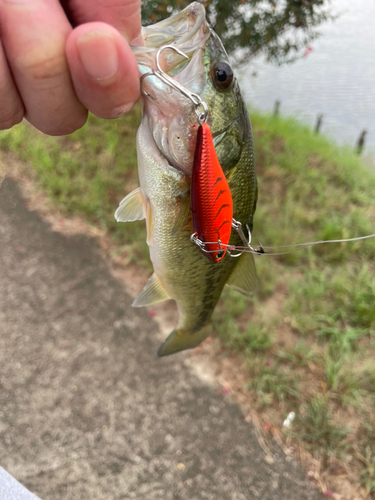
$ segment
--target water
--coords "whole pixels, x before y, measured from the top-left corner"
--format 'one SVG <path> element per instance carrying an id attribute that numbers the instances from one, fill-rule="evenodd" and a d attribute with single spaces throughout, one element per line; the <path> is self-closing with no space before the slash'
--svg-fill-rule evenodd
<path id="1" fill-rule="evenodd" d="M 246 99 L 253 107 L 270 112 L 276 100 L 281 101 L 280 114 L 293 116 L 314 126 L 318 113 L 324 114 L 321 132 L 328 134 L 341 144 L 354 146 L 363 128 L 368 130 L 365 150 L 375 152 L 375 0 L 332 0 L 331 5 L 332 13 L 342 13 L 336 21 L 324 23 L 320 28 L 321 37 L 310 44 L 313 49 L 308 56 L 292 64 L 279 67 L 267 63 L 261 58 L 255 59 L 241 71 L 240 80 Z M 253 71 L 257 71 L 257 77 L 253 76 Z"/>

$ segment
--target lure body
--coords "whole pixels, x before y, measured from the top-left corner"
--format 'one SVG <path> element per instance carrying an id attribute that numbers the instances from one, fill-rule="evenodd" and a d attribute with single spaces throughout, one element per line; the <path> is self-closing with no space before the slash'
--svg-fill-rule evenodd
<path id="1" fill-rule="evenodd" d="M 216 154 L 210 128 L 207 123 L 203 123 L 198 129 L 191 183 L 191 206 L 193 225 L 193 229 L 196 235 L 202 242 L 207 242 L 204 248 L 210 253 L 202 252 L 211 260 L 217 262 L 223 259 L 230 238 L 233 213 L 233 203 L 229 186 Z"/>

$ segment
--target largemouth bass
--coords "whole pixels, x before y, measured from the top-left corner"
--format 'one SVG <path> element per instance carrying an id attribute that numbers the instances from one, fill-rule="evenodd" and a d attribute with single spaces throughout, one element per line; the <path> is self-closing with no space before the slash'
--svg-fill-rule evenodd
<path id="1" fill-rule="evenodd" d="M 193 232 L 190 208 L 190 186 L 198 126 L 197 118 L 191 100 L 153 74 L 143 78 L 143 117 L 137 136 L 137 147 L 140 187 L 122 201 L 115 215 L 117 220 L 122 222 L 146 219 L 147 237 L 154 273 L 140 295 L 132 305 L 136 307 L 147 306 L 170 298 L 176 301 L 179 314 L 178 325 L 161 346 L 157 355 L 163 356 L 196 346 L 211 333 L 211 316 L 226 284 L 251 297 L 256 289 L 256 276 L 253 254 L 245 253 L 236 259 L 227 253 L 219 262 L 208 259 L 190 239 Z M 217 156 L 229 186 L 233 201 L 233 218 L 251 231 L 257 199 L 257 182 L 254 167 L 253 141 L 249 116 L 224 48 L 219 38 L 207 25 L 204 6 L 196 2 L 169 19 L 142 29 L 144 46 L 134 49 L 141 75 L 156 69 L 156 54 L 161 47 L 172 44 L 186 55 L 188 60 L 172 50 L 162 52 L 163 71 L 186 89 L 198 95 L 207 105 L 209 112 L 207 122 L 211 130 Z M 232 230 L 230 244 L 237 246 L 243 244 L 237 232 Z"/>

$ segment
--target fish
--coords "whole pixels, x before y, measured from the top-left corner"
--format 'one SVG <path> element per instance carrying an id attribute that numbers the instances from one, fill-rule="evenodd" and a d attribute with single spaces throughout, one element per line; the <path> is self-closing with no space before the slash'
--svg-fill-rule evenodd
<path id="1" fill-rule="evenodd" d="M 176 302 L 178 313 L 178 324 L 158 349 L 158 356 L 164 356 L 195 347 L 212 333 L 212 315 L 223 289 L 227 285 L 249 297 L 253 296 L 257 287 L 257 278 L 253 254 L 249 253 L 237 254 L 237 258 L 230 256 L 228 251 L 217 261 L 213 258 L 209 259 L 191 239 L 193 228 L 192 202 L 194 195 L 191 190 L 198 129 L 200 125 L 194 104 L 186 95 L 156 74 L 158 52 L 162 71 L 181 87 L 198 96 L 208 107 L 207 124 L 218 160 L 231 194 L 233 218 L 241 224 L 246 238 L 251 236 L 258 195 L 257 181 L 255 172 L 253 138 L 249 115 L 236 78 L 221 40 L 208 24 L 202 3 L 194 2 L 182 11 L 156 24 L 142 28 L 143 46 L 133 48 L 140 72 L 142 84 L 142 121 L 137 133 L 137 154 L 140 186 L 123 199 L 115 213 L 116 221 L 125 222 L 146 219 L 147 242 L 154 271 L 143 290 L 133 303 L 133 307 L 142 307 L 170 299 Z M 244 245 L 237 230 L 231 230 L 229 244 L 233 246 Z M 166 49 L 159 51 L 169 45 L 180 51 Z"/>

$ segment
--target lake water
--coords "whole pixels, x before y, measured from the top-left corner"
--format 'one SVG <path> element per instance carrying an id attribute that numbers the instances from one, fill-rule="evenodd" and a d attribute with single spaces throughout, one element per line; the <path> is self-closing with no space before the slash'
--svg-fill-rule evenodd
<path id="1" fill-rule="evenodd" d="M 241 87 L 248 103 L 261 110 L 272 111 L 276 100 L 281 101 L 280 114 L 285 115 L 292 115 L 307 123 L 314 125 L 319 112 L 324 114 L 321 131 L 332 137 L 341 144 L 354 145 L 363 129 L 368 129 L 365 151 L 375 152 L 375 0 L 331 0 L 331 12 L 340 14 L 336 20 L 322 24 L 319 30 L 322 36 L 311 43 L 312 50 L 308 56 L 292 64 L 279 67 L 267 63 L 261 58 L 256 59 L 240 71 Z M 255 70 L 258 76 L 252 76 Z"/>

